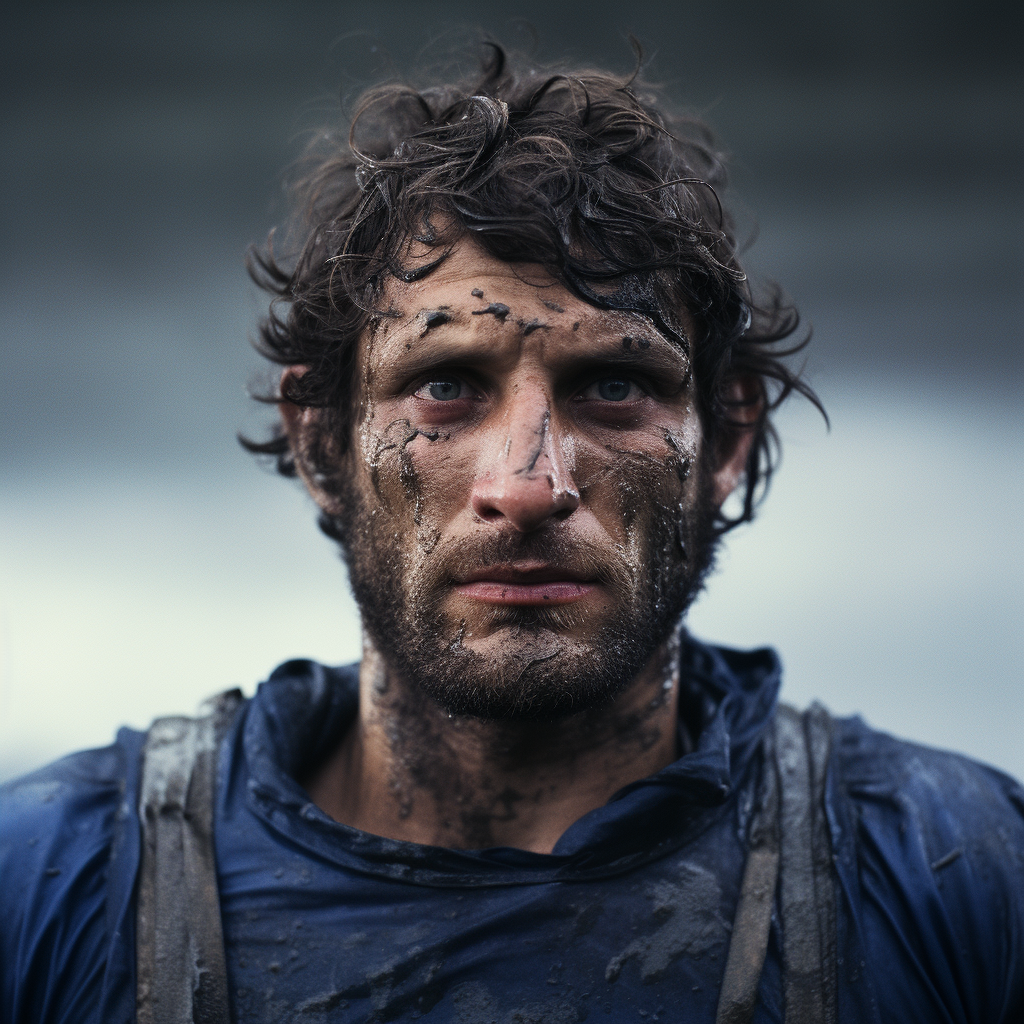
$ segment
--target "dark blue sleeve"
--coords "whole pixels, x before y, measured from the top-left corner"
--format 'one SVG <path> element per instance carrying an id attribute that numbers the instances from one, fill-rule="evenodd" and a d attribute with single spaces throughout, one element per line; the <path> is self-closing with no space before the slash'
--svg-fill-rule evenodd
<path id="1" fill-rule="evenodd" d="M 0 923 L 0 1020 L 14 1024 L 103 1022 L 109 1024 L 134 1021 L 134 941 L 133 892 L 139 853 L 137 806 L 138 768 L 142 734 L 122 729 L 114 746 L 74 754 L 0 788 L 0 872 L 3 914 Z"/>
<path id="2" fill-rule="evenodd" d="M 831 768 L 830 800 L 836 861 L 850 924 L 840 943 L 848 992 L 869 992 L 875 1005 L 869 1009 L 883 1022 L 948 1022 L 952 1024 L 1020 1024 L 1024 1019 L 1024 789 L 1012 778 L 967 758 L 906 743 L 869 729 L 858 719 L 839 721 Z"/>

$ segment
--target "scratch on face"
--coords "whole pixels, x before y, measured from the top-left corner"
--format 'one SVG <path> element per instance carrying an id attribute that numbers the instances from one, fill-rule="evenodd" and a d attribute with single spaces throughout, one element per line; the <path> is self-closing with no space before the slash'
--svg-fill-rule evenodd
<path id="1" fill-rule="evenodd" d="M 550 409 L 545 409 L 540 427 L 534 432 L 538 438 L 538 442 L 531 454 L 527 465 L 517 470 L 516 474 L 533 472 L 545 446 L 550 424 Z"/>
<path id="2" fill-rule="evenodd" d="M 510 313 L 510 307 L 503 303 L 491 303 L 483 309 L 471 311 L 473 315 L 484 315 L 489 314 L 494 316 L 498 321 L 503 323 Z"/>

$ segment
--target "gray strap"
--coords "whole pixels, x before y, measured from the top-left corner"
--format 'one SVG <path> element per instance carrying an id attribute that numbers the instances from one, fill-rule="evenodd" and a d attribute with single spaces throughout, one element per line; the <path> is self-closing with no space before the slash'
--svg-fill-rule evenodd
<path id="1" fill-rule="evenodd" d="M 831 747 L 833 726 L 831 716 L 820 703 L 814 702 L 804 714 L 804 729 L 807 738 L 814 806 L 814 828 L 812 840 L 816 900 L 823 980 L 822 1000 L 825 1024 L 835 1024 L 838 1020 L 838 963 L 836 909 L 836 877 L 833 860 L 830 828 L 825 811 L 825 788 L 828 762 Z"/>
<path id="2" fill-rule="evenodd" d="M 197 719 L 174 717 L 155 720 L 148 733 L 144 751 L 140 817 L 142 825 L 142 854 L 137 909 L 137 1024 L 229 1024 L 230 1016 L 213 842 L 213 809 L 216 784 L 217 743 L 242 698 L 237 690 L 216 697 L 212 713 Z"/>
<path id="3" fill-rule="evenodd" d="M 788 706 L 779 706 L 775 720 L 775 740 L 781 799 L 780 905 L 782 918 L 785 1021 L 789 1024 L 835 1024 L 837 1009 L 834 888 L 829 837 L 824 812 L 824 781 L 832 730 L 828 713 L 819 705 L 815 705 L 803 716 Z"/>
<path id="4" fill-rule="evenodd" d="M 748 833 L 748 852 L 716 1017 L 716 1024 L 747 1024 L 752 1019 L 761 975 L 767 950 L 779 863 L 779 843 L 778 828 L 779 798 L 770 734 L 764 740 L 764 754 L 755 807 Z"/>

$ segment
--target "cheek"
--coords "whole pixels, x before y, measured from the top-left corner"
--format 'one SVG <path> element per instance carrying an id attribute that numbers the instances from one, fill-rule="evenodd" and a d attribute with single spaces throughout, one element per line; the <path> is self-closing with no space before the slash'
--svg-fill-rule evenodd
<path id="1" fill-rule="evenodd" d="M 614 541 L 628 548 L 638 548 L 647 543 L 655 522 L 675 521 L 697 501 L 698 484 L 695 469 L 699 452 L 699 434 L 675 432 L 665 429 L 649 436 L 618 439 L 618 443 L 577 445 L 578 468 L 577 477 L 582 501 Z"/>
<path id="2" fill-rule="evenodd" d="M 423 522 L 438 530 L 463 512 L 469 504 L 476 464 L 476 459 L 469 446 L 457 444 L 442 433 L 433 440 L 425 436 L 419 436 L 406 448 L 403 470 L 406 478 L 414 481 L 420 500 L 420 515 Z"/>
<path id="3" fill-rule="evenodd" d="M 437 541 L 439 527 L 467 501 L 471 468 L 470 459 L 458 449 L 443 432 L 422 431 L 411 425 L 408 419 L 394 419 L 371 413 L 360 431 L 360 448 L 368 498 L 375 518 L 383 517 L 392 531 L 415 534 L 420 542 L 432 548 Z"/>

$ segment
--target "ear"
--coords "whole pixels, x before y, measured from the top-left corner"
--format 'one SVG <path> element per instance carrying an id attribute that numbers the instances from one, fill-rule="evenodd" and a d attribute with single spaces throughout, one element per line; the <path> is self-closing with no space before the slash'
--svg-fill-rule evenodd
<path id="1" fill-rule="evenodd" d="M 764 392 L 759 378 L 751 374 L 730 379 L 724 387 L 722 399 L 729 412 L 730 418 L 735 425 L 727 425 L 721 432 L 715 445 L 714 496 L 716 505 L 720 507 L 737 486 L 744 472 L 755 434 L 755 426 L 764 409 Z"/>
<path id="2" fill-rule="evenodd" d="M 324 486 L 322 475 L 316 470 L 312 452 L 324 444 L 322 409 L 305 406 L 283 399 L 277 405 L 283 431 L 287 438 L 297 472 L 307 490 L 321 509 L 331 514 L 338 514 L 338 497 Z M 287 366 L 282 372 L 278 393 L 283 396 L 287 395 L 292 384 L 306 372 L 307 367 L 303 365 Z"/>

